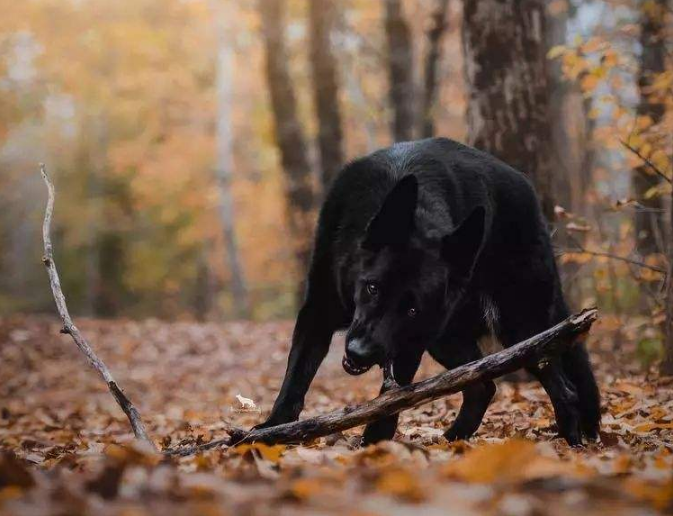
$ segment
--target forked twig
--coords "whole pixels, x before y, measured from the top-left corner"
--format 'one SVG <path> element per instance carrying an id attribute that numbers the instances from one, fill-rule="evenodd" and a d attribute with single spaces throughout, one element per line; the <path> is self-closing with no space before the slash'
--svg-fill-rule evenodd
<path id="1" fill-rule="evenodd" d="M 114 379 L 106 365 L 95 353 L 87 341 L 73 322 L 68 310 L 53 256 L 53 249 L 51 241 L 50 231 L 54 208 L 55 192 L 54 186 L 47 174 L 45 165 L 41 163 L 40 167 L 42 177 L 48 189 L 48 199 L 43 224 L 44 255 L 42 260 L 48 272 L 51 289 L 63 326 L 61 333 L 70 335 L 80 350 L 106 383 L 111 393 L 116 401 L 128 418 L 136 438 L 146 442 L 156 449 L 146 430 L 138 411 Z"/>

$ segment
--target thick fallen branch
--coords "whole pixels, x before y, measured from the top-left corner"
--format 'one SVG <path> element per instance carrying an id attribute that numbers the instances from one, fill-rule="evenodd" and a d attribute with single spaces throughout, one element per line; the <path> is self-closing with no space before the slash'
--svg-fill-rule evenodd
<path id="1" fill-rule="evenodd" d="M 444 396 L 461 391 L 470 384 L 493 379 L 516 370 L 530 362 L 541 361 L 573 343 L 576 337 L 589 329 L 597 317 L 597 309 L 591 308 L 570 317 L 553 327 L 511 347 L 471 363 L 409 386 L 394 388 L 374 399 L 358 406 L 348 406 L 340 410 L 305 420 L 252 431 L 248 433 L 240 429 L 231 428 L 229 438 L 217 440 L 201 446 L 165 451 L 168 455 L 189 455 L 220 446 L 255 442 L 276 443 L 292 443 L 303 442 L 365 424 L 385 416 L 418 406 Z"/>
<path id="2" fill-rule="evenodd" d="M 41 163 L 41 173 L 48 189 L 48 200 L 43 223 L 43 231 L 44 251 L 43 262 L 48 272 L 51 288 L 59 314 L 63 323 L 62 333 L 70 335 L 80 350 L 106 383 L 114 398 L 128 418 L 136 438 L 149 443 L 154 446 L 146 431 L 139 412 L 125 394 L 114 379 L 106 365 L 98 357 L 73 322 L 68 310 L 53 256 L 53 251 L 50 234 L 50 230 L 54 207 L 55 189 L 47 174 L 45 165 Z"/>

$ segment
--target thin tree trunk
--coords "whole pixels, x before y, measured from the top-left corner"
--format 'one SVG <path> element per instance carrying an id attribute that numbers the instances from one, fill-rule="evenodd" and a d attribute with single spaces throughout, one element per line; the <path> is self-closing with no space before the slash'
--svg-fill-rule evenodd
<path id="1" fill-rule="evenodd" d="M 362 129 L 365 135 L 366 143 L 363 150 L 369 153 L 374 152 L 379 146 L 377 136 L 377 127 L 373 116 L 369 115 L 370 106 L 367 102 L 358 78 L 351 69 L 344 72 L 345 78 L 346 88 L 351 101 L 361 114 Z"/>
<path id="2" fill-rule="evenodd" d="M 469 143 L 496 156 L 529 176 L 535 185 L 545 215 L 549 221 L 553 221 L 554 203 L 552 192 L 550 109 L 546 71 L 545 4 L 544 0 L 464 0 L 464 14 L 462 35 L 466 77 L 469 96 L 467 118 Z"/>
<path id="3" fill-rule="evenodd" d="M 97 145 L 96 131 L 90 116 L 85 115 L 81 122 L 80 129 L 81 133 L 79 142 L 80 148 L 77 164 L 84 169 L 85 181 L 85 190 L 88 203 L 85 227 L 84 271 L 84 288 L 83 313 L 90 317 L 95 316 L 98 303 L 98 294 L 100 287 L 100 276 L 98 238 L 97 229 L 101 222 L 99 200 L 100 182 L 99 165 L 92 149 Z"/>
<path id="4" fill-rule="evenodd" d="M 314 195 L 305 137 L 298 118 L 296 99 L 288 68 L 289 57 L 285 42 L 284 29 L 284 12 L 285 2 L 281 0 L 259 0 L 263 36 L 265 45 L 266 73 L 275 125 L 275 136 L 280 152 L 286 179 L 286 193 L 288 208 L 289 227 L 294 241 L 296 258 L 302 275 L 308 268 L 311 252 L 311 236 L 313 229 L 313 221 Z"/>
<path id="5" fill-rule="evenodd" d="M 339 100 L 337 65 L 332 49 L 332 36 L 335 23 L 337 3 L 330 0 L 310 0 L 309 7 L 310 60 L 313 77 L 314 103 L 318 119 L 318 144 L 321 168 L 321 182 L 323 191 L 327 189 L 343 164 L 343 145 L 342 122 Z"/>
<path id="6" fill-rule="evenodd" d="M 401 0 L 385 0 L 385 28 L 388 52 L 389 98 L 393 115 L 391 131 L 395 141 L 407 141 L 413 139 L 414 117 L 413 53 L 410 30 L 403 13 Z"/>
<path id="7" fill-rule="evenodd" d="M 428 33 L 428 48 L 425 59 L 424 70 L 424 87 L 421 122 L 422 120 L 422 128 L 421 133 L 424 138 L 428 138 L 434 136 L 435 132 L 435 128 L 433 108 L 435 102 L 438 86 L 438 70 L 442 52 L 442 48 L 441 44 L 442 38 L 448 26 L 447 16 L 449 0 L 436 0 L 436 4 L 435 9 L 432 15 L 432 25 Z"/>
<path id="8" fill-rule="evenodd" d="M 660 368 L 661 373 L 665 375 L 673 375 L 673 239 L 669 239 L 668 246 L 668 262 L 669 266 L 667 279 L 666 300 L 666 313 L 665 330 L 664 359 Z M 670 217 L 670 227 L 673 228 L 673 190 L 671 196 L 671 201 L 669 217 Z"/>
<path id="9" fill-rule="evenodd" d="M 218 49 L 217 54 L 217 69 L 216 82 L 217 104 L 216 137 L 216 156 L 215 173 L 219 194 L 219 215 L 227 257 L 234 311 L 237 317 L 246 318 L 250 315 L 248 293 L 244 272 L 240 261 L 239 248 L 235 227 L 235 213 L 231 186 L 233 179 L 233 147 L 232 116 L 235 69 L 234 64 L 234 53 L 232 33 L 233 28 L 231 10 L 221 5 L 214 8 L 216 19 Z"/>
<path id="10" fill-rule="evenodd" d="M 208 251 L 207 253 L 208 243 L 200 252 L 197 263 L 197 268 L 196 277 L 194 283 L 194 291 L 192 307 L 195 319 L 201 322 L 208 320 L 208 316 L 211 312 L 213 305 L 214 292 L 212 275 L 210 266 L 208 262 Z"/>
<path id="11" fill-rule="evenodd" d="M 587 202 L 585 197 L 587 192 L 593 183 L 593 172 L 596 161 L 596 147 L 594 139 L 594 132 L 596 125 L 596 120 L 591 115 L 594 103 L 593 96 L 590 94 L 582 98 L 582 112 L 584 116 L 584 129 L 582 134 L 581 151 L 581 163 L 579 171 L 579 180 L 574 187 L 572 194 L 573 203 L 572 208 L 574 212 L 579 212 L 583 215 L 586 215 Z"/>
<path id="12" fill-rule="evenodd" d="M 552 165 L 555 172 L 552 178 L 553 186 L 556 196 L 555 201 L 566 209 L 572 209 L 572 192 L 570 182 L 570 176 L 572 169 L 577 167 L 576 157 L 573 151 L 572 137 L 569 133 L 569 126 L 566 114 L 568 110 L 568 98 L 571 91 L 571 84 L 564 76 L 562 68 L 562 61 L 558 59 L 549 62 L 547 68 L 549 88 L 549 99 L 553 155 Z M 547 44 L 548 48 L 566 44 L 567 36 L 568 15 L 566 3 L 566 8 L 560 12 L 547 12 Z"/>
<path id="13" fill-rule="evenodd" d="M 554 172 L 551 179 L 556 203 L 576 214 L 578 209 L 583 211 L 584 183 L 583 175 L 588 172 L 583 169 L 583 152 L 580 133 L 572 131 L 571 124 L 574 118 L 587 119 L 579 102 L 574 102 L 574 95 L 578 95 L 570 81 L 564 76 L 561 59 L 549 61 L 547 68 L 549 86 L 552 145 L 552 167 Z M 567 43 L 568 21 L 573 10 L 569 0 L 561 2 L 555 2 L 560 8 L 547 10 L 547 45 L 549 49 Z M 566 298 L 571 306 L 581 306 L 582 301 L 580 288 L 579 273 L 582 265 L 572 262 L 559 264 L 561 279 Z M 570 236 L 564 225 L 558 224 L 554 239 L 557 244 L 564 248 L 572 247 L 574 239 L 580 239 L 584 246 L 585 233 Z"/>
<path id="14" fill-rule="evenodd" d="M 653 15 L 651 10 L 647 9 L 648 2 L 643 2 L 641 6 L 641 29 L 640 40 L 642 48 L 638 80 L 640 100 L 637 112 L 639 117 L 649 117 L 654 125 L 660 123 L 665 113 L 665 107 L 663 103 L 657 100 L 650 90 L 654 77 L 665 70 L 666 49 L 665 44 L 665 17 Z M 634 220 L 637 250 L 643 256 L 659 252 L 665 252 L 658 243 L 658 237 L 661 233 L 660 214 L 663 206 L 661 197 L 657 196 L 646 197 L 647 192 L 659 184 L 659 179 L 644 163 L 635 169 L 632 176 L 632 185 L 635 198 L 647 209 L 635 211 Z M 655 0 L 655 4 L 664 14 L 667 0 Z"/>

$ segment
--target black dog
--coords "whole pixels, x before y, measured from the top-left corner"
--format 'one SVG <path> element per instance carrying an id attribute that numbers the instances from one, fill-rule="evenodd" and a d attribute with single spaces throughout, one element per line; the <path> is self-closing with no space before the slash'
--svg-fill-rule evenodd
<path id="1" fill-rule="evenodd" d="M 334 331 L 348 327 L 343 367 L 349 374 L 360 375 L 379 363 L 400 385 L 411 384 L 425 350 L 447 370 L 482 357 L 476 341 L 490 330 L 506 348 L 552 326 L 568 316 L 549 237 L 533 187 L 525 176 L 490 155 L 450 140 L 438 138 L 397 144 L 346 165 L 332 186 L 320 214 L 305 301 L 297 319 L 284 382 L 268 420 L 259 427 L 267 427 L 296 420 L 303 408 L 305 395 L 329 347 Z M 552 402 L 560 435 L 571 445 L 580 445 L 583 437 L 597 438 L 600 420 L 599 393 L 584 345 L 579 343 L 543 367 L 532 363 L 527 369 L 542 383 Z M 461 411 L 445 435 L 448 440 L 468 438 L 476 431 L 497 388 L 491 381 L 465 389 Z M 398 416 L 391 416 L 367 425 L 362 441 L 369 443 L 394 437 Z"/>

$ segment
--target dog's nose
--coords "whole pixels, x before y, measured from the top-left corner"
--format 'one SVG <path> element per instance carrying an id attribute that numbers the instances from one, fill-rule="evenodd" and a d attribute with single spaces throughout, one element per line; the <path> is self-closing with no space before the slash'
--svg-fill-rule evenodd
<path id="1" fill-rule="evenodd" d="M 362 339 L 355 338 L 349 341 L 346 349 L 348 357 L 355 362 L 360 364 L 369 362 L 372 356 L 372 350 L 365 343 Z"/>

